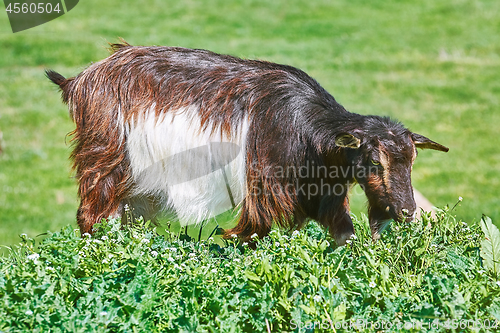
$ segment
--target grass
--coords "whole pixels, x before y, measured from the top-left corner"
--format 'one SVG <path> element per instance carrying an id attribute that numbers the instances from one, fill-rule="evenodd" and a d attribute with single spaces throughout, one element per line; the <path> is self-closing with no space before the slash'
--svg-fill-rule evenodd
<path id="1" fill-rule="evenodd" d="M 347 108 L 353 112 L 394 116 L 412 129 L 450 147 L 449 154 L 422 150 L 414 168 L 414 185 L 435 204 L 441 207 L 452 204 L 461 196 L 465 199 L 455 215 L 466 221 L 478 221 L 483 213 L 490 216 L 497 224 L 500 219 L 498 192 L 500 177 L 500 152 L 496 139 L 500 117 L 498 112 L 500 85 L 497 75 L 500 63 L 499 2 L 495 0 L 389 1 L 378 2 L 362 0 L 318 1 L 290 0 L 262 1 L 149 1 L 141 2 L 88 0 L 80 3 L 69 13 L 51 22 L 23 32 L 12 34 L 6 15 L 0 15 L 0 126 L 4 139 L 4 152 L 0 157 L 0 244 L 14 244 L 21 232 L 33 237 L 48 230 L 56 230 L 74 220 L 77 205 L 75 184 L 71 177 L 68 158 L 70 149 L 65 136 L 73 127 L 56 89 L 44 78 L 43 69 L 52 68 L 67 76 L 76 75 L 91 62 L 104 58 L 106 41 L 116 41 L 119 36 L 136 45 L 174 45 L 201 48 L 248 58 L 258 58 L 293 65 L 311 74 Z M 358 216 L 363 207 L 363 197 L 354 197 L 354 211 Z"/>
<path id="2" fill-rule="evenodd" d="M 394 223 L 378 242 L 372 242 L 366 217 L 354 219 L 357 237 L 341 248 L 333 246 L 332 241 L 319 226 L 311 222 L 304 230 L 291 232 L 273 230 L 269 236 L 257 241 L 256 250 L 229 240 L 222 248 L 211 239 L 195 241 L 181 233 L 169 231 L 163 237 L 140 222 L 122 228 L 118 219 L 99 224 L 97 234 L 82 237 L 70 226 L 51 234 L 38 246 L 26 235 L 22 235 L 22 242 L 11 250 L 8 256 L 0 258 L 0 330 L 15 332 L 69 331 L 74 332 L 303 332 L 344 331 L 377 332 L 384 325 L 384 332 L 400 332 L 403 327 L 408 332 L 495 332 L 498 328 L 500 317 L 500 274 L 491 258 L 500 255 L 500 232 L 490 224 L 487 239 L 476 222 L 471 225 L 457 220 L 447 210 L 438 212 L 436 220 L 427 215 L 412 224 Z"/>

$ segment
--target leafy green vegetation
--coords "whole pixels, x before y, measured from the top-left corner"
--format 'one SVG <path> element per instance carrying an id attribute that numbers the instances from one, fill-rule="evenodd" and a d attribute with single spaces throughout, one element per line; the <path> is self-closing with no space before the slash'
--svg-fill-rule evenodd
<path id="1" fill-rule="evenodd" d="M 248 58 L 258 58 L 292 65 L 303 69 L 315 78 L 352 112 L 393 116 L 412 129 L 450 147 L 448 154 L 424 150 L 418 157 L 413 174 L 415 187 L 438 206 L 454 203 L 460 195 L 464 200 L 457 216 L 466 221 L 478 221 L 483 214 L 489 215 L 494 223 L 500 222 L 500 211 L 497 192 L 500 185 L 500 151 L 496 140 L 500 115 L 498 111 L 500 86 L 498 75 L 500 63 L 500 37 L 499 30 L 500 2 L 496 0 L 425 0 L 419 1 L 317 0 L 182 1 L 83 0 L 69 13 L 51 22 L 13 35 L 5 13 L 0 15 L 0 129 L 3 133 L 4 151 L 0 156 L 0 244 L 13 244 L 21 232 L 33 237 L 48 230 L 57 230 L 74 220 L 77 205 L 75 184 L 71 177 L 68 157 L 71 152 L 66 134 L 74 128 L 57 90 L 44 76 L 44 68 L 52 68 L 66 76 L 76 75 L 89 64 L 107 56 L 106 41 L 115 42 L 121 36 L 134 45 L 172 45 L 207 49 Z M 361 193 L 353 199 L 353 210 L 357 215 L 364 210 L 364 197 Z"/>
<path id="2" fill-rule="evenodd" d="M 269 236 L 257 241 L 255 250 L 230 240 L 221 248 L 213 239 L 194 241 L 183 233 L 167 231 L 165 235 L 159 235 L 140 221 L 122 228 L 118 219 L 99 224 L 97 234 L 80 236 L 71 226 L 51 234 L 37 247 L 34 240 L 24 235 L 20 244 L 12 249 L 9 255 L 0 259 L 0 330 L 15 332 L 69 331 L 74 332 L 102 331 L 113 332 L 149 331 L 186 332 L 210 332 L 271 331 L 320 332 L 326 329 L 348 327 L 351 331 L 370 332 L 380 331 L 381 325 L 393 325 L 388 331 L 400 331 L 402 327 L 414 332 L 469 331 L 494 332 L 500 319 L 500 275 L 482 257 L 487 240 L 498 243 L 499 239 L 489 239 L 489 234 L 498 236 L 498 229 L 486 220 L 489 230 L 486 239 L 479 224 L 468 225 L 458 220 L 447 209 L 438 212 L 436 220 L 426 216 L 412 224 L 393 223 L 378 242 L 372 242 L 366 218 L 355 219 L 356 235 L 346 246 L 335 247 L 332 240 L 313 222 L 303 230 L 289 233 L 274 229 Z"/>

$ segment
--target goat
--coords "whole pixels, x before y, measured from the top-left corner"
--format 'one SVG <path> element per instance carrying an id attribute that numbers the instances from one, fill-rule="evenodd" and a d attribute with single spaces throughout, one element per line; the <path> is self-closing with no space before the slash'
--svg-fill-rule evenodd
<path id="1" fill-rule="evenodd" d="M 241 59 L 208 51 L 175 47 L 135 47 L 124 42 L 111 45 L 111 56 L 93 64 L 75 77 L 67 79 L 52 70 L 46 70 L 47 77 L 59 86 L 76 126 L 73 132 L 74 148 L 72 156 L 79 186 L 80 205 L 77 214 L 77 220 L 81 233 L 92 233 L 92 226 L 108 216 L 120 216 L 128 204 L 135 214 L 153 218 L 158 211 L 173 212 L 182 223 L 199 223 L 210 217 L 236 207 L 240 219 L 235 227 L 225 232 L 225 237 L 237 236 L 243 241 L 251 240 L 252 236 L 264 237 L 274 224 L 291 229 L 299 228 L 309 219 L 314 219 L 325 227 L 338 244 L 342 244 L 355 233 L 349 212 L 348 191 L 353 184 L 359 183 L 367 195 L 369 221 L 373 239 L 377 239 L 389 220 L 412 220 L 416 210 L 411 181 L 411 169 L 417 154 L 416 148 L 431 149 L 447 152 L 448 148 L 410 130 L 387 117 L 361 115 L 349 112 L 312 78 L 298 68 L 262 61 Z"/>

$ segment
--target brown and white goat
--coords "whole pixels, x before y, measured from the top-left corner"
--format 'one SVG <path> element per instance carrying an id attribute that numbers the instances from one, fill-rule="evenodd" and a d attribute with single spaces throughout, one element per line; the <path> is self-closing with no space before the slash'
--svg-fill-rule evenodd
<path id="1" fill-rule="evenodd" d="M 154 216 L 157 211 L 174 212 L 183 223 L 198 223 L 236 206 L 240 211 L 238 225 L 226 232 L 226 236 L 235 234 L 246 241 L 254 234 L 263 237 L 269 232 L 273 223 L 290 228 L 300 227 L 308 219 L 315 219 L 329 231 L 339 245 L 355 233 L 349 213 L 348 189 L 352 184 L 359 183 L 368 197 L 370 226 L 373 238 L 378 238 L 381 230 L 389 220 L 412 219 L 416 209 L 411 182 L 411 169 L 417 154 L 416 148 L 428 148 L 447 152 L 448 148 L 410 131 L 399 123 L 379 116 L 365 116 L 348 112 L 312 78 L 298 68 L 262 61 L 246 60 L 207 51 L 170 47 L 134 47 L 124 43 L 112 45 L 112 54 L 107 58 L 90 66 L 76 77 L 67 79 L 54 71 L 47 71 L 47 77 L 59 86 L 75 123 L 73 159 L 79 186 L 80 206 L 76 216 L 82 234 L 91 233 L 93 225 L 104 218 L 121 215 L 126 204 L 131 206 L 135 215 Z"/>

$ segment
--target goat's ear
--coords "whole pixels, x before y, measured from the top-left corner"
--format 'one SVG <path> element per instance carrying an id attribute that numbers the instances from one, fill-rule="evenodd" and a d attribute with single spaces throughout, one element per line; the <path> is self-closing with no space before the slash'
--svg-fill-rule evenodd
<path id="1" fill-rule="evenodd" d="M 351 134 L 347 133 L 342 133 L 338 135 L 337 135 L 335 139 L 335 144 L 340 147 L 344 148 L 348 148 L 357 149 L 360 147 L 360 139 Z"/>
<path id="2" fill-rule="evenodd" d="M 418 134 L 412 132 L 411 137 L 414 143 L 417 148 L 426 149 L 431 149 L 446 152 L 450 151 L 449 150 L 449 148 L 444 146 L 429 139 L 428 138 Z"/>

